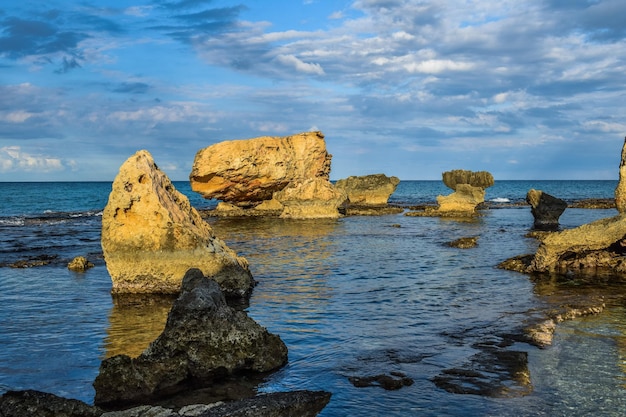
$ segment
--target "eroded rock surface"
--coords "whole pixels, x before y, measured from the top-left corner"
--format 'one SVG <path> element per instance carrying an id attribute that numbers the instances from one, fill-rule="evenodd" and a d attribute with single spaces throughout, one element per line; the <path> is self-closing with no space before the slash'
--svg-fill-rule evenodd
<path id="1" fill-rule="evenodd" d="M 329 179 L 331 156 L 327 151 L 324 136 L 321 132 L 308 132 L 284 137 L 261 137 L 244 140 L 223 141 L 198 151 L 195 157 L 190 177 L 192 190 L 208 199 L 212 198 L 243 207 L 253 207 L 265 200 L 270 200 L 274 194 L 292 183 L 314 178 Z"/>
<path id="2" fill-rule="evenodd" d="M 339 209 L 347 200 L 346 194 L 342 191 L 337 189 L 328 180 L 321 178 L 313 178 L 298 182 L 292 183 L 287 187 L 280 191 L 274 194 L 274 198 L 283 205 L 283 210 L 279 217 L 284 218 L 301 219 L 322 218 L 337 218 L 340 216 Z"/>
<path id="3" fill-rule="evenodd" d="M 557 230 L 559 226 L 559 218 L 568 206 L 565 201 L 539 190 L 532 189 L 527 192 L 526 200 L 531 206 L 531 212 L 534 218 L 534 228 L 541 230 Z"/>
<path id="4" fill-rule="evenodd" d="M 103 360 L 99 374 L 94 383 L 96 404 L 140 403 L 157 397 L 174 393 L 190 387 L 210 386 L 225 377 L 249 372 L 262 373 L 277 369 L 287 363 L 287 348 L 278 336 L 270 333 L 241 311 L 237 311 L 228 306 L 222 293 L 214 280 L 206 278 L 199 269 L 190 269 L 182 281 L 181 293 L 169 313 L 164 331 L 138 358 L 131 358 L 125 355 L 119 355 Z"/>
<path id="5" fill-rule="evenodd" d="M 239 256 L 214 234 L 211 228 L 191 205 L 187 197 L 176 190 L 167 176 L 158 168 L 149 152 L 142 150 L 129 158 L 121 167 L 113 183 L 108 202 L 103 212 L 101 241 L 106 265 L 113 282 L 112 293 L 178 293 L 182 279 L 189 268 L 199 268 L 206 275 L 216 280 L 228 296 L 243 297 L 250 293 L 253 281 L 246 259 Z"/>
<path id="6" fill-rule="evenodd" d="M 367 206 L 387 206 L 389 197 L 395 192 L 397 186 L 401 180 L 395 176 L 389 177 L 384 174 L 373 174 L 375 175 L 357 176 L 351 176 L 345 179 L 338 180 L 335 185 L 339 190 L 343 190 L 347 195 L 350 205 Z"/>
<path id="7" fill-rule="evenodd" d="M 619 179 L 618 184 L 615 190 L 615 204 L 617 209 L 619 213 L 626 213 L 626 137 L 622 148 L 620 164 L 619 165 Z"/>
<path id="8" fill-rule="evenodd" d="M 491 173 L 484 171 L 477 171 L 477 172 L 466 170 L 453 170 L 442 173 L 442 179 L 445 185 L 449 188 L 456 191 L 458 184 L 468 184 L 474 187 L 485 189 L 494 185 L 494 179 Z"/>

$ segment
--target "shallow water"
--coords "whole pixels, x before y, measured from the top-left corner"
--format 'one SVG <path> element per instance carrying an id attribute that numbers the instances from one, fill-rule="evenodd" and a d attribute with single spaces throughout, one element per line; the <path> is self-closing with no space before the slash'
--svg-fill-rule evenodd
<path id="1" fill-rule="evenodd" d="M 542 350 L 521 343 L 510 348 L 528 352 L 533 392 L 522 398 L 498 398 L 453 394 L 436 387 L 431 380 L 445 369 L 461 366 L 478 351 L 475 346 L 516 328 L 533 310 L 545 306 L 549 291 L 538 290 L 526 275 L 494 268 L 497 263 L 512 256 L 535 251 L 537 242 L 524 237 L 533 221 L 528 207 L 488 210 L 476 221 L 460 222 L 443 219 L 395 215 L 376 217 L 349 217 L 334 221 L 292 221 L 276 219 L 209 219 L 218 236 L 249 261 L 257 284 L 250 301 L 248 315 L 283 339 L 289 348 L 289 363 L 260 386 L 260 392 L 305 389 L 330 391 L 334 395 L 321 416 L 361 415 L 548 416 L 621 415 L 626 408 L 625 376 L 626 328 L 624 306 L 612 298 L 605 313 L 560 324 L 552 347 Z M 98 198 L 86 198 L 80 204 L 45 208 L 28 206 L 34 212 L 0 212 L 0 262 L 49 253 L 58 257 L 48 265 L 26 269 L 0 268 L 3 289 L 0 299 L 0 391 L 31 388 L 92 402 L 94 393 L 91 386 L 103 357 L 123 352 L 137 354 L 161 331 L 169 300 L 154 300 L 148 305 L 141 302 L 114 302 L 110 294 L 110 279 L 100 255 L 98 210 L 107 202 L 100 194 L 108 185 L 96 185 Z M 400 371 L 416 382 L 397 391 L 386 391 L 379 387 L 355 388 L 347 378 L 385 373 Z M 614 210 L 568 209 L 560 219 L 564 229 L 615 214 Z M 433 198 L 434 182 L 430 191 L 409 191 L 416 183 L 400 189 L 397 198 L 413 204 Z M 67 271 L 66 261 L 77 255 L 86 255 L 97 265 L 83 274 Z M 478 247 L 464 250 L 446 246 L 447 241 L 478 235 Z M 512 192 L 500 191 L 492 195 L 515 200 L 529 184 L 524 183 Z M 22 225 L 10 225 L 8 219 L 25 219 Z M 596 198 L 607 198 L 607 186 Z M 94 213 L 75 217 L 65 213 Z M 624 288 L 616 287 L 607 291 L 618 293 Z"/>

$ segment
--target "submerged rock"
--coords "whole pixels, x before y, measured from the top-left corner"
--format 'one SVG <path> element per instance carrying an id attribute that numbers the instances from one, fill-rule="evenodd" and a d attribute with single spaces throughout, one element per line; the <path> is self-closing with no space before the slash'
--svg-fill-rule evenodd
<path id="1" fill-rule="evenodd" d="M 406 376 L 404 373 L 392 371 L 389 375 L 383 374 L 372 376 L 353 376 L 348 378 L 353 385 L 358 388 L 379 386 L 386 390 L 398 390 L 405 386 L 409 386 L 413 384 L 414 380 Z"/>
<path id="2" fill-rule="evenodd" d="M 464 238 L 460 238 L 448 243 L 448 246 L 462 249 L 466 249 L 475 247 L 477 244 L 478 237 L 462 237 Z"/>
<path id="3" fill-rule="evenodd" d="M 315 178 L 329 179 L 331 156 L 327 151 L 324 136 L 321 132 L 308 132 L 284 137 L 260 137 L 251 139 L 220 142 L 197 152 L 190 176 L 191 189 L 208 199 L 212 198 L 243 207 L 252 207 L 265 200 L 270 200 L 276 192 L 283 190 L 289 184 Z"/>
<path id="4" fill-rule="evenodd" d="M 459 394 L 469 394 L 493 397 L 516 397 L 528 395 L 533 391 L 528 366 L 528 357 L 526 352 L 509 350 L 491 345 L 475 346 L 480 349 L 464 366 L 443 370 L 440 374 L 433 378 L 435 385 L 449 392 Z"/>
<path id="5" fill-rule="evenodd" d="M 170 310 L 163 333 L 137 358 L 120 355 L 105 359 L 100 366 L 100 372 L 94 383 L 96 405 L 134 403 L 141 403 L 158 397 L 175 393 L 190 387 L 200 387 L 215 384 L 225 377 L 244 373 L 263 373 L 278 369 L 287 362 L 287 348 L 279 337 L 270 333 L 241 311 L 237 311 L 228 306 L 216 282 L 205 277 L 199 269 L 191 269 L 184 276 L 180 295 Z"/>
<path id="6" fill-rule="evenodd" d="M 112 293 L 178 293 L 182 279 L 189 268 L 199 268 L 206 275 L 216 280 L 228 296 L 245 297 L 253 288 L 253 280 L 246 259 L 239 256 L 218 238 L 185 196 L 176 190 L 169 179 L 157 166 L 149 153 L 143 150 L 130 157 L 121 167 L 113 183 L 109 199 L 102 216 L 102 245 L 106 265 L 113 282 Z"/>
<path id="7" fill-rule="evenodd" d="M 384 174 L 373 174 L 375 175 L 357 176 L 351 176 L 345 179 L 338 180 L 335 185 L 339 190 L 343 190 L 347 195 L 350 205 L 365 206 L 387 206 L 389 197 L 395 192 L 397 186 L 400 182 L 400 179 L 394 176 L 388 177 Z"/>
<path id="8" fill-rule="evenodd" d="M 567 203 L 565 201 L 539 190 L 530 189 L 527 194 L 526 200 L 531 206 L 531 212 L 534 218 L 534 228 L 541 230 L 557 230 L 559 226 L 559 219 L 561 215 L 567 207 Z"/>

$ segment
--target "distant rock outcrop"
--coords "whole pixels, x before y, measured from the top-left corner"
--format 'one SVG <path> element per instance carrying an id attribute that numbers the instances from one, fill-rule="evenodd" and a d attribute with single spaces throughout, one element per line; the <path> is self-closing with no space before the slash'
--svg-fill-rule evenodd
<path id="1" fill-rule="evenodd" d="M 526 200 L 531 206 L 531 212 L 534 218 L 534 228 L 540 230 L 557 230 L 559 226 L 559 219 L 561 215 L 567 207 L 567 202 L 539 190 L 532 189 L 527 192 Z"/>
<path id="2" fill-rule="evenodd" d="M 149 152 L 142 150 L 131 157 L 122 165 L 113 183 L 108 202 L 103 212 L 101 241 L 106 265 L 113 282 L 112 293 L 178 293 L 184 273 L 191 267 L 200 268 L 204 274 L 216 280 L 228 296 L 242 297 L 248 295 L 254 284 L 245 258 L 240 257 L 215 235 L 210 227 L 190 204 L 188 198 L 177 191 L 167 176 L 158 168 Z"/>
<path id="3" fill-rule="evenodd" d="M 205 277 L 199 269 L 190 269 L 184 277 L 180 294 L 169 313 L 163 333 L 137 358 L 120 355 L 105 359 L 100 366 L 100 372 L 95 381 L 95 405 L 138 403 L 166 394 L 172 394 L 191 386 L 198 387 L 209 386 L 226 377 L 246 372 L 261 373 L 277 369 L 287 363 L 287 348 L 280 338 L 259 325 L 244 312 L 235 310 L 227 305 L 225 299 L 216 282 Z"/>
<path id="4" fill-rule="evenodd" d="M 438 207 L 425 207 L 423 211 L 412 211 L 405 214 L 408 216 L 425 216 L 462 217 L 471 217 L 476 215 L 476 209 L 480 204 L 484 202 L 485 193 L 485 189 L 494 184 L 493 176 L 489 173 L 485 171 L 477 172 L 462 170 L 453 170 L 442 174 L 444 184 L 455 191 L 451 194 L 446 196 L 437 196 Z"/>
<path id="5" fill-rule="evenodd" d="M 283 137 L 261 137 L 244 140 L 223 141 L 198 151 L 195 157 L 190 177 L 191 189 L 208 199 L 212 198 L 243 207 L 253 207 L 266 200 L 272 199 L 274 193 L 282 190 L 290 184 L 314 178 L 329 179 L 331 160 L 332 156 L 327 152 L 323 134 L 319 132 L 309 132 Z"/>
<path id="6" fill-rule="evenodd" d="M 397 186 L 401 180 L 395 176 L 389 177 L 384 174 L 374 174 L 363 176 L 351 176 L 345 179 L 338 180 L 335 185 L 339 190 L 343 190 L 347 195 L 349 200 L 350 205 L 367 206 L 387 206 L 389 197 L 395 192 Z"/>
<path id="7" fill-rule="evenodd" d="M 480 171 L 476 172 L 467 170 L 453 170 L 442 173 L 442 179 L 445 185 L 449 188 L 456 191 L 458 184 L 468 184 L 474 187 L 485 189 L 494 185 L 494 179 L 491 173 L 484 171 Z"/>

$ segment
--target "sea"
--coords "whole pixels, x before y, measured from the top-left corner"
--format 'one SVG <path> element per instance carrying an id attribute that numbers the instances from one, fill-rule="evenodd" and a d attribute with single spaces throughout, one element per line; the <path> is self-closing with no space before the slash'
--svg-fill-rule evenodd
<path id="1" fill-rule="evenodd" d="M 519 341 L 507 349 L 526 352 L 532 388 L 522 395 L 490 396 L 449 392 L 433 382 L 449 370 L 462 368 L 481 352 L 480 348 L 498 335 L 513 332 L 532 315 L 548 307 L 555 293 L 581 290 L 582 285 L 561 284 L 545 287 L 527 275 L 497 268 L 497 263 L 517 255 L 534 253 L 539 243 L 526 235 L 534 222 L 529 206 L 522 204 L 529 189 L 541 190 L 569 202 L 594 198 L 612 198 L 618 181 L 498 181 L 486 191 L 487 208 L 473 221 L 403 215 L 349 216 L 334 220 L 309 220 L 206 218 L 217 234 L 238 254 L 247 258 L 257 284 L 246 309 L 250 317 L 282 338 L 289 350 L 289 363 L 260 382 L 258 393 L 299 390 L 326 390 L 333 396 L 320 416 L 624 416 L 626 412 L 626 308 L 624 284 L 603 284 L 597 290 L 609 295 L 604 312 L 559 323 L 551 346 L 541 349 Z M 171 300 L 125 303 L 111 297 L 111 282 L 100 247 L 101 216 L 111 190 L 111 182 L 73 182 L 0 183 L 0 391 L 35 389 L 93 404 L 93 383 L 103 359 L 118 354 L 138 355 L 162 330 Z M 401 181 L 389 202 L 406 207 L 434 202 L 437 195 L 451 193 L 440 181 Z M 562 230 L 618 214 L 615 209 L 567 209 L 559 219 Z M 380 375 L 404 375 L 414 382 L 396 390 L 352 385 L 353 378 Z M 173 183 L 199 209 L 210 209 L 217 203 L 192 192 L 187 181 Z M 95 265 L 83 273 L 69 271 L 66 264 L 76 256 L 84 256 Z M 447 243 L 462 237 L 478 237 L 476 248 L 451 248 Z"/>

